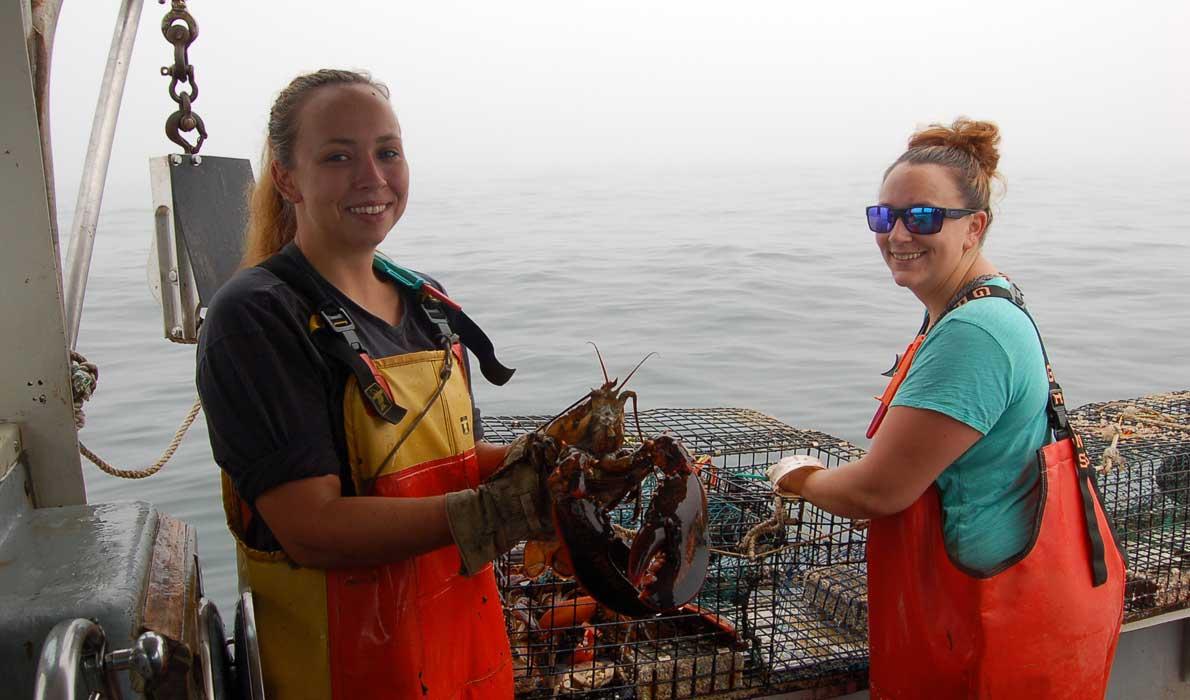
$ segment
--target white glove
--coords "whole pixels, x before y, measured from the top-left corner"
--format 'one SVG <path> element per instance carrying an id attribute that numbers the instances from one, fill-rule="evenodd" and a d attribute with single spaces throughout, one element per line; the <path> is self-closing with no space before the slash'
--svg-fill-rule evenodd
<path id="1" fill-rule="evenodd" d="M 783 497 L 792 498 L 801 497 L 798 493 L 782 488 L 779 484 L 783 478 L 796 470 L 803 469 L 807 471 L 826 469 L 818 458 L 808 455 L 793 455 L 784 458 L 773 464 L 767 469 L 767 477 L 771 484 L 774 492 Z"/>

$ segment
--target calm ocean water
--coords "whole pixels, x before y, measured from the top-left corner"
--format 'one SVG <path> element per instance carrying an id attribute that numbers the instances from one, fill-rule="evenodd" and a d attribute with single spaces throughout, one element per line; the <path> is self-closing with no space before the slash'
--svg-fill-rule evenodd
<path id="1" fill-rule="evenodd" d="M 486 329 L 517 376 L 503 389 L 477 383 L 477 399 L 486 414 L 551 413 L 571 403 L 602 377 L 587 340 L 598 342 L 612 373 L 622 375 L 650 350 L 658 352 L 633 379 L 642 407 L 738 406 L 758 409 L 797 426 L 816 428 L 863 445 L 863 432 L 885 380 L 880 376 L 915 331 L 922 310 L 910 293 L 893 286 L 862 219 L 862 208 L 875 197 L 877 169 L 788 167 L 664 171 L 635 175 L 599 173 L 472 181 L 417 181 L 407 214 L 383 248 L 403 264 L 434 274 Z M 1185 217 L 1190 180 L 1184 169 L 1013 173 L 986 247 L 988 257 L 1023 287 L 1071 405 L 1190 387 L 1189 225 Z M 147 190 L 143 209 L 106 211 L 101 219 L 78 348 L 101 367 L 101 380 L 81 439 L 118 467 L 141 467 L 156 459 L 194 398 L 194 349 L 163 340 L 160 311 L 148 291 L 146 268 L 152 221 Z M 135 482 L 114 479 L 84 464 L 90 501 L 144 499 L 197 527 L 207 590 L 228 617 L 235 592 L 234 555 L 220 509 L 217 468 L 211 460 L 205 425 L 200 417 L 170 465 L 151 479 Z M 61 213 L 61 227 L 69 229 L 70 212 Z"/>

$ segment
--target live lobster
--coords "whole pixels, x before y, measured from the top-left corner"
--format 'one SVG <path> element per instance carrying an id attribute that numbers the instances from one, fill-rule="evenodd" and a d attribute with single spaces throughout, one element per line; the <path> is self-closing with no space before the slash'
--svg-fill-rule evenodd
<path id="1" fill-rule="evenodd" d="M 605 382 L 539 428 L 518 438 L 510 447 L 502 468 L 526 459 L 545 473 L 556 532 L 557 561 L 565 561 L 580 585 L 600 603 L 625 616 L 642 617 L 679 608 L 694 598 L 705 579 L 709 557 L 706 538 L 707 498 L 692 455 L 675 436 L 664 434 L 645 439 L 641 434 L 640 445 L 632 449 L 624 445 L 625 405 L 630 398 L 636 407 L 636 392 L 622 390 L 640 364 L 621 382 L 610 378 L 596 347 Z M 656 473 L 656 486 L 636 535 L 614 525 L 609 512 L 631 495 L 639 495 L 642 482 Z M 527 551 L 541 548 L 541 543 L 528 543 Z"/>

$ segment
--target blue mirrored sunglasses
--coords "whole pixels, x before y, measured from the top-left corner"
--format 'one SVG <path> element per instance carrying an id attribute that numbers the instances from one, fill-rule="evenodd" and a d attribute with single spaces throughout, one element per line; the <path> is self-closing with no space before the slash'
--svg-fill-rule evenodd
<path id="1" fill-rule="evenodd" d="M 912 233 L 925 235 L 934 234 L 940 231 L 946 218 L 957 219 L 982 211 L 975 209 L 963 209 L 922 206 L 899 209 L 881 205 L 868 206 L 866 211 L 869 228 L 877 234 L 886 234 L 892 231 L 898 218 L 902 219 L 907 230 Z"/>

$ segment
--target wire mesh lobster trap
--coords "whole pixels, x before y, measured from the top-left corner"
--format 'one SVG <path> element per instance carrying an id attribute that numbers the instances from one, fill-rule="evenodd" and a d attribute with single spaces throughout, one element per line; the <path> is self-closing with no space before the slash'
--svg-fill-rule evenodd
<path id="1" fill-rule="evenodd" d="M 769 465 L 790 454 L 813 454 L 829 467 L 859 458 L 863 450 L 820 432 L 795 429 L 761 413 L 741 409 L 658 409 L 638 414 L 644 436 L 673 432 L 696 455 L 708 457 L 699 474 L 708 494 L 708 537 L 711 555 L 707 579 L 695 600 L 678 612 L 643 621 L 627 620 L 585 598 L 576 583 L 555 571 L 542 571 L 531 544 L 517 548 L 497 564 L 513 656 L 518 697 L 679 698 L 727 695 L 745 697 L 786 689 L 837 687 L 840 692 L 861 687 L 867 666 L 867 614 L 863 527 L 804 503 L 775 498 L 764 475 Z M 504 443 L 547 422 L 548 416 L 484 417 L 485 440 Z M 612 513 L 614 523 L 633 529 L 633 505 L 623 504 Z M 648 480 L 641 487 L 647 501 L 653 484 Z M 636 434 L 630 415 L 628 433 Z"/>
<path id="2" fill-rule="evenodd" d="M 768 466 L 790 454 L 812 454 L 829 467 L 861 458 L 864 450 L 821 432 L 797 429 L 752 410 L 720 409 L 655 409 L 638 415 L 645 436 L 671 431 L 694 453 L 710 458 L 699 473 L 708 494 L 708 534 L 711 556 L 707 579 L 694 602 L 678 612 L 642 622 L 624 619 L 584 598 L 576 583 L 552 571 L 532 579 L 524 547 L 497 562 L 514 660 L 518 697 L 661 698 L 748 697 L 813 687 L 828 697 L 864 686 L 867 667 L 867 596 L 864 523 L 833 516 L 803 502 L 775 498 L 764 476 Z M 1190 390 L 1082 406 L 1069 414 L 1095 464 L 1105 509 L 1129 557 L 1125 618 L 1130 621 L 1188 606 L 1190 596 Z M 503 443 L 546 422 L 549 416 L 484 417 L 485 439 Z M 621 526 L 633 528 L 632 505 L 622 505 L 611 515 Z M 642 487 L 647 499 L 652 484 Z"/>
<path id="3" fill-rule="evenodd" d="M 1128 575 L 1125 592 L 1125 620 L 1132 621 L 1186 606 L 1190 599 L 1190 543 L 1187 536 L 1190 523 L 1190 390 L 1085 405 L 1069 413 L 1073 426 L 1079 431 L 1094 465 L 1106 512 L 1128 554 Z"/>

